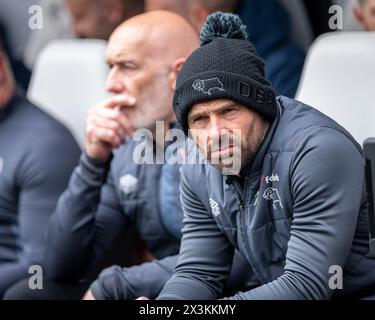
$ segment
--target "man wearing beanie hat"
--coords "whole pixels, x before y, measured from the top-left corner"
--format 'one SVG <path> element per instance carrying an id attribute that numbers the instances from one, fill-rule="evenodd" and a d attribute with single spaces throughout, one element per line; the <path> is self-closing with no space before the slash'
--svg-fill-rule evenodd
<path id="1" fill-rule="evenodd" d="M 361 148 L 347 131 L 331 119 L 316 110 L 297 101 L 284 97 L 275 97 L 271 84 L 264 78 L 264 64 L 251 43 L 246 40 L 246 32 L 238 16 L 217 12 L 209 17 L 201 33 L 201 46 L 188 58 L 179 75 L 174 100 L 174 108 L 178 120 L 186 133 L 190 130 L 191 136 L 208 163 L 183 166 L 181 181 L 181 199 L 185 217 L 182 242 L 178 263 L 173 276 L 166 285 L 157 299 L 217 299 L 223 296 L 223 286 L 228 278 L 234 249 L 238 249 L 248 260 L 257 283 L 250 291 L 239 293 L 229 299 L 328 299 L 341 296 L 364 298 L 375 291 L 375 261 L 368 256 L 368 234 L 366 193 L 364 179 L 364 160 Z M 238 158 L 241 162 L 238 170 L 227 170 Z"/>

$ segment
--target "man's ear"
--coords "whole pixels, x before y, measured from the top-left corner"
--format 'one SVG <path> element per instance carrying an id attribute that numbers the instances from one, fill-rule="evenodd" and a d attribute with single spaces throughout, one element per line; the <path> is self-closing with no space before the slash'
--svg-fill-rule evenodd
<path id="1" fill-rule="evenodd" d="M 174 92 L 176 88 L 176 83 L 178 75 L 182 67 L 186 60 L 186 58 L 180 58 L 176 60 L 175 60 L 172 66 L 171 71 L 169 77 L 169 82 L 171 87 Z"/>
<path id="2" fill-rule="evenodd" d="M 355 17 L 357 21 L 363 29 L 366 29 L 365 22 L 364 24 L 363 10 L 360 4 L 358 3 L 356 3 L 353 7 L 353 14 Z"/>

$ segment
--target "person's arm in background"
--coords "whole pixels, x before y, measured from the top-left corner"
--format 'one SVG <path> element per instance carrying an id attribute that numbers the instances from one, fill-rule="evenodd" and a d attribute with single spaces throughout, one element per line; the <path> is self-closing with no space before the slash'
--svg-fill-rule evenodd
<path id="1" fill-rule="evenodd" d="M 210 212 L 209 213 L 205 207 L 195 194 L 192 187 L 189 182 L 189 165 L 183 166 L 181 180 L 181 198 L 184 215 L 184 224 L 182 242 L 177 266 L 172 277 L 167 283 L 161 292 L 157 299 L 160 300 L 190 300 L 201 299 L 206 300 L 213 299 L 217 299 L 222 296 L 224 289 L 224 285 L 229 276 L 232 262 L 234 249 L 225 235 L 218 227 Z"/>
<path id="2" fill-rule="evenodd" d="M 135 299 L 141 296 L 146 296 L 151 299 L 155 299 L 165 284 L 170 278 L 177 263 L 178 255 L 173 255 L 160 260 L 156 260 L 127 268 L 122 268 L 118 266 L 113 266 L 104 270 L 101 273 L 96 281 L 91 285 L 89 290 L 85 297 L 85 300 L 90 300 L 94 299 L 99 300 L 130 300 Z"/>
<path id="3" fill-rule="evenodd" d="M 112 150 L 121 146 L 130 131 L 128 121 L 123 113 L 114 107 L 123 104 L 133 102 L 123 97 L 113 96 L 100 105 L 91 110 L 87 121 L 85 151 L 81 158 L 78 166 L 72 175 L 67 189 L 60 198 L 56 210 L 51 219 L 48 235 L 48 244 L 44 261 L 45 275 L 49 280 L 76 282 L 83 278 L 95 276 L 103 260 L 117 238 L 125 228 L 127 220 L 120 206 L 110 170 L 112 155 Z M 133 159 L 131 154 L 128 159 Z"/>
<path id="4" fill-rule="evenodd" d="M 85 272 L 91 273 L 97 268 L 107 252 L 109 252 L 113 243 L 126 226 L 126 218 L 121 209 L 113 185 L 110 175 L 107 180 L 109 163 L 96 161 L 83 154 L 79 164 L 72 175 L 67 189 L 60 198 L 56 209 L 51 218 L 48 233 L 46 253 L 44 259 L 45 276 L 50 280 L 59 281 L 77 282 L 82 277 L 86 276 Z"/>
<path id="5" fill-rule="evenodd" d="M 56 131 L 44 136 L 36 136 L 30 144 L 29 149 L 25 158 L 17 172 L 17 185 L 19 188 L 19 198 L 17 215 L 18 221 L 19 242 L 22 250 L 17 261 L 13 263 L 2 264 L 0 267 L 0 296 L 2 296 L 8 287 L 20 280 L 28 275 L 28 269 L 30 265 L 41 265 L 46 243 L 46 233 L 50 216 L 56 206 L 57 200 L 60 195 L 66 187 L 68 180 L 79 157 L 80 151 L 78 146 L 71 135 L 63 131 Z"/>

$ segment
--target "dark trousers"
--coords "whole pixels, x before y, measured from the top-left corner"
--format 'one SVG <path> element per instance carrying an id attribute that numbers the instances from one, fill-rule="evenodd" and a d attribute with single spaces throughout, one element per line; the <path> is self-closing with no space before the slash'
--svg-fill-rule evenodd
<path id="1" fill-rule="evenodd" d="M 5 294 L 4 299 L 7 300 L 77 300 L 81 299 L 90 286 L 94 297 L 99 300 L 132 300 L 142 296 L 146 296 L 152 299 L 156 298 L 163 287 L 172 275 L 178 256 L 172 256 L 163 259 L 145 263 L 127 268 L 122 268 L 115 266 L 104 270 L 93 284 L 87 283 L 76 285 L 55 282 L 48 280 L 43 280 L 43 289 L 37 290 L 33 290 L 29 288 L 29 279 L 22 280 L 11 287 Z M 230 276 L 225 288 L 225 295 L 229 296 L 239 291 L 245 290 L 250 286 L 251 280 L 251 274 L 248 262 L 236 251 Z"/>
<path id="2" fill-rule="evenodd" d="M 45 280 L 43 282 L 43 289 L 39 289 L 31 290 L 29 287 L 29 280 L 28 278 L 19 282 L 13 286 L 5 293 L 4 300 L 80 300 L 88 289 L 91 283 L 77 284 L 79 285 L 61 283 Z"/>

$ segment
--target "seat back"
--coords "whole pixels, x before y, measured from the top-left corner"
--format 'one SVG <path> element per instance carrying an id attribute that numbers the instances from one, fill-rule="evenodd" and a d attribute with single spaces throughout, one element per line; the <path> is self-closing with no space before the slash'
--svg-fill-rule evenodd
<path id="1" fill-rule="evenodd" d="M 375 61 L 375 32 L 336 32 L 323 35 L 317 39 L 309 50 L 305 63 L 299 87 L 296 95 L 296 99 L 310 105 L 331 117 L 349 131 L 361 145 L 367 137 L 375 137 Z"/>
<path id="2" fill-rule="evenodd" d="M 108 68 L 105 62 L 105 58 L 106 42 L 101 40 L 85 40 L 72 39 L 68 40 L 57 40 L 52 42 L 43 50 L 38 58 L 32 77 L 28 93 L 28 98 L 47 112 L 63 123 L 72 133 L 75 137 L 78 143 L 83 146 L 85 131 L 85 126 L 88 109 L 94 106 L 108 96 L 105 90 L 105 83 L 108 72 Z"/>

